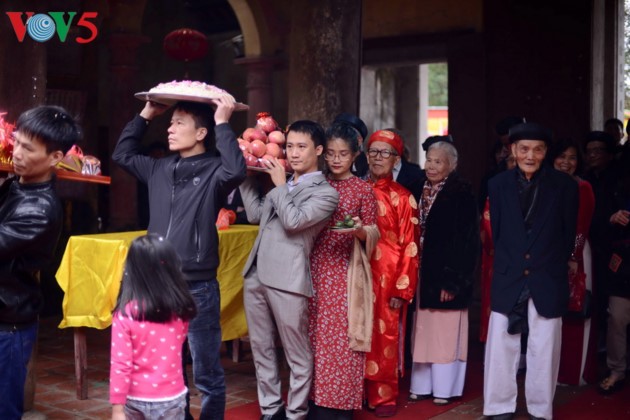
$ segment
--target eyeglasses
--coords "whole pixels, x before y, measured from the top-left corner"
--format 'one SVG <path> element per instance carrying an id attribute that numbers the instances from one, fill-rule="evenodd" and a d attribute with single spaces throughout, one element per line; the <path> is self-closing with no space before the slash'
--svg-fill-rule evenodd
<path id="1" fill-rule="evenodd" d="M 325 161 L 335 161 L 333 160 L 337 159 L 340 161 L 349 161 L 352 157 L 352 153 L 348 152 L 343 152 L 339 154 L 336 154 L 332 151 L 327 151 L 324 156 Z"/>
<path id="2" fill-rule="evenodd" d="M 381 149 L 383 150 L 377 149 L 368 149 L 367 153 L 368 153 L 369 157 L 374 158 L 376 158 L 379 154 L 383 159 L 387 159 L 393 156 L 397 156 L 397 153 L 387 149 Z"/>

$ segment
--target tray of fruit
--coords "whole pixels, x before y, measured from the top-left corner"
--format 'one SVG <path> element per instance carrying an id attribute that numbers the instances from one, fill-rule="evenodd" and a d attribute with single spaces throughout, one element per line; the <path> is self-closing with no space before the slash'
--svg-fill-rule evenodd
<path id="1" fill-rule="evenodd" d="M 239 147 L 243 153 L 248 170 L 259 172 L 269 172 L 263 163 L 263 160 L 269 160 L 276 157 L 287 173 L 293 171 L 286 159 L 285 144 L 286 140 L 285 135 L 271 115 L 265 112 L 257 114 L 257 123 L 255 127 L 247 128 L 238 139 Z"/>
<path id="2" fill-rule="evenodd" d="M 336 221 L 334 225 L 329 229 L 336 232 L 341 233 L 347 233 L 355 231 L 357 227 L 351 215 L 346 215 L 343 220 Z"/>

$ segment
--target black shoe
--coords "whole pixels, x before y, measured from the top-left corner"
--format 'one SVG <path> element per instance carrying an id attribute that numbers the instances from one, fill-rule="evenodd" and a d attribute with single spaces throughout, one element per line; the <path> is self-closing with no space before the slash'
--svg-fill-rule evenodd
<path id="1" fill-rule="evenodd" d="M 495 420 L 512 420 L 514 415 L 514 413 L 505 413 L 503 414 L 496 415 L 492 416 L 489 416 L 490 419 Z"/>
<path id="2" fill-rule="evenodd" d="M 264 415 L 260 416 L 260 420 L 285 420 L 286 418 L 284 406 L 274 414 L 268 415 L 270 414 Z"/>
<path id="3" fill-rule="evenodd" d="M 546 420 L 542 417 L 537 417 L 531 414 L 529 414 L 529 416 L 530 420 Z"/>

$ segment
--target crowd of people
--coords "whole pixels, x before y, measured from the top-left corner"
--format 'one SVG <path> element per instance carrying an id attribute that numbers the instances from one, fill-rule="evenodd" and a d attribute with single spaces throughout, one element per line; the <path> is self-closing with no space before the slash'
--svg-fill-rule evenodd
<path id="1" fill-rule="evenodd" d="M 496 166 L 484 177 L 478 195 L 457 170 L 460 157 L 452 136 L 432 136 L 422 143 L 427 158 L 423 169 L 407 160 L 402 132 L 390 127 L 368 134 L 365 123 L 352 114 L 340 114 L 326 130 L 315 121 L 299 120 L 287 126 L 286 153 L 292 174 L 275 158 L 263 161 L 266 171 L 249 172 L 229 122 L 235 103 L 225 95 L 208 104 L 181 102 L 174 106 L 168 131 L 169 155 L 159 158 L 142 154 L 141 142 L 148 125 L 168 108 L 150 101 L 124 128 L 112 159 L 147 186 L 150 215 L 147 235 L 136 239 L 130 248 L 113 317 L 110 386 L 113 418 L 191 418 L 185 365 L 189 348 L 195 385 L 202 396 L 201 419 L 223 419 L 225 408 L 225 382 L 220 360 L 220 298 L 217 280 L 218 236 L 214 222 L 221 207 L 239 193 L 248 222 L 259 225 L 259 232 L 244 269 L 244 302 L 262 420 L 293 419 L 350 420 L 355 410 L 366 408 L 379 417 L 395 417 L 401 391 L 412 402 L 430 399 L 435 405 L 446 405 L 464 394 L 469 338 L 469 311 L 477 278 L 481 278 L 480 339 L 486 342 L 484 369 L 484 415 L 497 419 L 512 419 L 517 407 L 517 373 L 524 368 L 527 411 L 532 419 L 552 419 L 556 384 L 593 384 L 606 395 L 620 389 L 626 375 L 627 334 L 630 312 L 630 143 L 621 144 L 623 123 L 609 119 L 603 131 L 592 131 L 579 141 L 554 138 L 549 128 L 512 116 L 497 123 L 497 143 L 492 152 Z M 50 259 L 60 229 L 61 211 L 53 190 L 53 167 L 78 137 L 78 126 L 62 108 L 42 107 L 26 112 L 17 122 L 14 162 L 16 176 L 0 190 L 0 247 L 3 278 L 12 285 L 12 296 L 0 295 L 0 346 L 14 358 L 2 361 L 0 390 L 15 397 L 1 399 L 0 418 L 15 419 L 21 415 L 25 372 L 37 327 L 37 313 L 41 303 L 35 271 Z M 287 360 L 290 373 L 288 394 L 283 398 L 278 347 Z M 596 355 L 599 348 L 607 350 L 608 376 L 597 379 Z M 399 379 L 409 373 L 410 390 L 401 390 Z"/>

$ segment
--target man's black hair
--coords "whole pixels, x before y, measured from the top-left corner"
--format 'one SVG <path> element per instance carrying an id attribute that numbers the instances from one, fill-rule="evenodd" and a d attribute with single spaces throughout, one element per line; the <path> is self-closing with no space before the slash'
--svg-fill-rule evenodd
<path id="1" fill-rule="evenodd" d="M 597 131 L 592 131 L 588 133 L 584 142 L 584 149 L 586 152 L 586 146 L 590 143 L 596 141 L 604 143 L 606 150 L 610 155 L 616 153 L 617 143 L 611 134 L 603 131 L 599 131 L 595 130 Z"/>
<path id="2" fill-rule="evenodd" d="M 604 124 L 604 128 L 605 127 L 611 124 L 615 124 L 619 126 L 623 133 L 624 129 L 623 122 L 620 120 L 616 118 L 611 118 L 607 120 L 606 120 Z"/>
<path id="3" fill-rule="evenodd" d="M 324 131 L 322 127 L 319 123 L 313 121 L 307 120 L 299 120 L 292 123 L 289 127 L 287 131 L 287 136 L 291 131 L 305 134 L 309 135 L 314 143 L 315 147 L 320 146 L 325 146 L 326 137 Z"/>
<path id="4" fill-rule="evenodd" d="M 79 141 L 81 137 L 80 127 L 75 120 L 65 109 L 59 106 L 49 105 L 44 105 L 23 112 L 18 119 L 16 125 L 16 131 L 29 137 L 35 138 L 44 143 L 47 153 L 51 153 L 58 150 L 62 151 L 65 155 L 71 147 Z"/>

